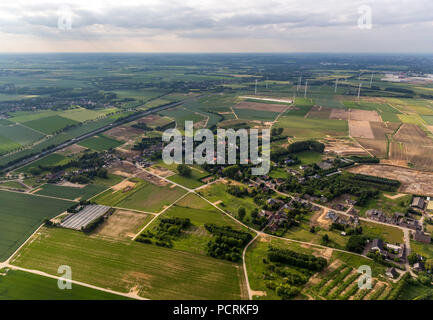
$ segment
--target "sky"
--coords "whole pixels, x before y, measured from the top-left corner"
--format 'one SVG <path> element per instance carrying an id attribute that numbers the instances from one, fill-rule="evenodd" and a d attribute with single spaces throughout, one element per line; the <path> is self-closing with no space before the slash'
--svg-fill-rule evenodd
<path id="1" fill-rule="evenodd" d="M 202 0 L 162 1 L 148 0 L 84 0 L 64 1 L 42 0 L 0 0 L 0 52 L 216 52 L 388 52 L 433 53 L 433 0 L 376 0 L 372 1 L 344 0 Z"/>

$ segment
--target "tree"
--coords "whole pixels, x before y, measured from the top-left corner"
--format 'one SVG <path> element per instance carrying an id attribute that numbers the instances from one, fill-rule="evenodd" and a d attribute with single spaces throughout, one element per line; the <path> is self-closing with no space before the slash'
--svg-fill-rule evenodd
<path id="1" fill-rule="evenodd" d="M 241 168 L 237 165 L 232 165 L 234 166 L 229 166 L 225 168 L 222 170 L 222 174 L 225 176 L 234 179 L 236 175 L 240 169 Z"/>
<path id="2" fill-rule="evenodd" d="M 246 214 L 246 212 L 245 208 L 241 207 L 238 210 L 238 216 L 241 221 L 243 220 Z"/>
<path id="3" fill-rule="evenodd" d="M 184 164 L 179 164 L 177 168 L 178 171 L 181 176 L 183 176 L 187 177 L 191 175 L 191 168 Z"/>
<path id="4" fill-rule="evenodd" d="M 351 235 L 346 245 L 346 249 L 353 252 L 360 253 L 363 251 L 365 244 L 365 237 L 360 235 Z"/>
<path id="5" fill-rule="evenodd" d="M 413 253 L 409 254 L 407 258 L 410 265 L 412 265 L 418 262 L 418 255 L 416 253 L 412 252 Z"/>
<path id="6" fill-rule="evenodd" d="M 425 263 L 425 269 L 429 271 L 433 271 L 433 259 L 427 259 Z"/>
<path id="7" fill-rule="evenodd" d="M 322 237 L 322 241 L 325 243 L 328 243 L 330 240 L 328 234 L 324 234 Z"/>

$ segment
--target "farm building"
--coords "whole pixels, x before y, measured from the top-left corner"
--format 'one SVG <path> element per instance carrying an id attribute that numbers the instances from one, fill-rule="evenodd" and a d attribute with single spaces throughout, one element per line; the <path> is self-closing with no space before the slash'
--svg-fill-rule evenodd
<path id="1" fill-rule="evenodd" d="M 110 210 L 110 206 L 96 205 L 88 205 L 77 213 L 73 213 L 66 217 L 64 221 L 60 224 L 62 227 L 77 230 L 81 230 L 91 223 L 91 222 L 100 217 L 104 215 Z"/>
<path id="2" fill-rule="evenodd" d="M 426 203 L 424 199 L 420 197 L 414 197 L 412 202 L 411 207 L 416 208 L 422 210 L 424 210 Z"/>

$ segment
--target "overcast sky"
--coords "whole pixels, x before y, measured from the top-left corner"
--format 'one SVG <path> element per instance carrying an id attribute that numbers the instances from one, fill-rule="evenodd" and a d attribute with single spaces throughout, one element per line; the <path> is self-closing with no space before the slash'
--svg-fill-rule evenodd
<path id="1" fill-rule="evenodd" d="M 39 0 L 0 0 L 0 52 L 286 52 L 433 52 L 433 0 L 379 0 L 369 1 L 347 0 L 202 0 L 162 1 L 146 0 L 84 0 L 65 1 Z M 371 10 L 371 28 L 368 28 L 369 12 Z M 359 27 L 359 21 L 361 16 L 365 17 Z"/>

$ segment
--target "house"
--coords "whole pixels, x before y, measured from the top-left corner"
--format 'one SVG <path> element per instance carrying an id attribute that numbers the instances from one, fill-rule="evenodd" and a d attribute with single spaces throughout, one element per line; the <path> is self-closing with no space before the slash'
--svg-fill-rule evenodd
<path id="1" fill-rule="evenodd" d="M 387 269 L 385 274 L 389 277 L 393 279 L 397 278 L 399 274 L 398 273 L 394 267 L 392 267 Z"/>
<path id="2" fill-rule="evenodd" d="M 428 243 L 428 245 L 431 241 L 431 236 L 420 231 L 416 231 L 414 235 L 414 239 L 419 242 Z"/>
<path id="3" fill-rule="evenodd" d="M 271 205 L 271 206 L 275 204 L 282 204 L 285 202 L 279 199 L 270 198 L 266 201 L 267 203 L 267 204 Z"/>
<path id="4" fill-rule="evenodd" d="M 422 271 L 424 270 L 424 266 L 423 266 L 422 262 L 418 262 L 414 264 L 412 268 L 415 271 Z"/>
<path id="5" fill-rule="evenodd" d="M 261 210 L 258 215 L 260 217 L 265 217 L 267 219 L 271 218 L 273 214 L 273 212 L 265 210 Z"/>
<path id="6" fill-rule="evenodd" d="M 379 252 L 383 251 L 384 247 L 383 242 L 381 239 L 376 239 L 378 238 L 374 239 L 373 238 L 371 249 L 373 251 L 379 251 Z"/>
<path id="7" fill-rule="evenodd" d="M 412 208 L 416 208 L 422 210 L 424 210 L 426 203 L 424 199 L 420 197 L 414 197 L 411 206 Z"/>

